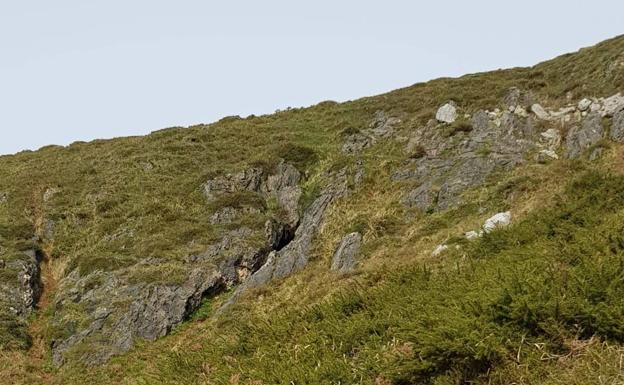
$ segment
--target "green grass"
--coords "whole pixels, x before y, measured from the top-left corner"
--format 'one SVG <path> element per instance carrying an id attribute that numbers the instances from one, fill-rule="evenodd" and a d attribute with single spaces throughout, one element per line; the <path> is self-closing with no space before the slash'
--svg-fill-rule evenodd
<path id="1" fill-rule="evenodd" d="M 359 278 L 357 284 L 318 304 L 296 309 L 283 309 L 266 316 L 247 315 L 243 306 L 216 324 L 219 338 L 210 340 L 197 339 L 198 346 L 192 350 L 180 349 L 160 353 L 157 365 L 132 373 L 133 365 L 126 369 L 136 383 L 167 384 L 199 384 L 208 377 L 213 384 L 230 384 L 234 377 L 242 384 L 260 383 L 265 384 L 447 384 L 470 383 L 483 384 L 538 383 L 554 372 L 565 379 L 588 356 L 603 351 L 588 364 L 603 367 L 602 379 L 622 379 L 616 368 L 620 356 L 610 347 L 624 342 L 624 177 L 590 171 L 581 174 L 549 205 L 508 228 L 491 233 L 476 241 L 465 243 L 442 265 L 419 265 L 400 271 L 378 271 Z M 205 319 L 213 308 L 210 303 L 201 308 L 199 319 Z M 559 361 L 566 357 L 572 360 L 571 370 Z M 589 383 L 600 383 L 594 377 Z M 123 357 L 112 364 L 123 362 Z"/>

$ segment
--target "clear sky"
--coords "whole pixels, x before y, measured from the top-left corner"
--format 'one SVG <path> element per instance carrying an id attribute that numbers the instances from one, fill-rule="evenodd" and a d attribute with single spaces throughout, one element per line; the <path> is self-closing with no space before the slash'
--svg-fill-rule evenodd
<path id="1" fill-rule="evenodd" d="M 518 2 L 475 0 L 418 1 L 318 0 L 310 1 L 246 0 L 213 1 L 185 0 L 0 0 L 0 154 L 81 140 L 143 134 L 165 127 L 212 122 L 224 116 L 268 113 L 290 106 L 307 106 L 327 99 L 342 101 L 380 93 L 428 79 L 514 66 L 529 65 L 624 33 L 624 1 L 528 0 Z"/>

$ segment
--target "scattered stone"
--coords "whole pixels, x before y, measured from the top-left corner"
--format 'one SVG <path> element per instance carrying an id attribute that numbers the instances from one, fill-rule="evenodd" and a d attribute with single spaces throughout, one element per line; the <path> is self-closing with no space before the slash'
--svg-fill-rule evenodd
<path id="1" fill-rule="evenodd" d="M 592 103 L 591 99 L 585 98 L 578 103 L 578 109 L 583 112 L 585 112 L 591 107 Z"/>
<path id="2" fill-rule="evenodd" d="M 539 118 L 537 119 L 546 120 L 550 120 L 551 118 L 550 114 L 539 104 L 533 104 L 531 107 L 531 111 Z"/>
<path id="3" fill-rule="evenodd" d="M 8 194 L 5 192 L 0 192 L 0 204 L 3 204 L 7 202 L 8 200 Z"/>
<path id="4" fill-rule="evenodd" d="M 537 162 L 542 164 L 550 162 L 550 161 L 559 159 L 558 155 L 553 150 L 545 149 L 546 150 L 542 150 L 537 154 L 536 159 Z"/>
<path id="5" fill-rule="evenodd" d="M 507 212 L 498 213 L 486 220 L 483 226 L 483 230 L 485 233 L 489 233 L 495 229 L 508 226 L 511 222 L 511 212 L 507 211 Z"/>
<path id="6" fill-rule="evenodd" d="M 449 102 L 438 109 L 436 115 L 436 119 L 440 122 L 449 124 L 454 122 L 457 118 L 457 110 L 456 106 L 454 102 Z"/>
<path id="7" fill-rule="evenodd" d="M 444 245 L 444 244 L 436 247 L 436 248 L 432 253 L 431 255 L 434 257 L 440 256 L 442 253 L 449 249 L 448 245 Z"/>
<path id="8" fill-rule="evenodd" d="M 353 271 L 357 264 L 357 258 L 362 240 L 362 234 L 355 232 L 347 235 L 343 238 L 332 259 L 331 270 L 343 273 L 349 273 Z"/>
<path id="9" fill-rule="evenodd" d="M 474 231 L 470 231 L 465 233 L 465 238 L 469 240 L 475 239 L 480 237 L 483 235 L 483 231 L 478 231 L 480 232 Z"/>

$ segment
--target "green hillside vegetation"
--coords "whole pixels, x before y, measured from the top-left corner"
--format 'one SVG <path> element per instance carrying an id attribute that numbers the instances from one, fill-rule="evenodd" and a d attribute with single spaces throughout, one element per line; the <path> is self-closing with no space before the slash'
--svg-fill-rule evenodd
<path id="1" fill-rule="evenodd" d="M 327 101 L 311 107 L 291 109 L 264 116 L 229 117 L 212 124 L 164 129 L 146 136 L 82 142 L 0 157 L 0 192 L 7 194 L 10 204 L 0 204 L 0 238 L 3 261 L 34 247 L 43 257 L 44 300 L 25 325 L 0 317 L 0 383 L 23 384 L 377 384 L 624 384 L 624 149 L 612 143 L 599 161 L 561 160 L 546 164 L 530 163 L 464 193 L 464 204 L 441 212 L 423 212 L 400 205 L 403 183 L 390 181 L 392 173 L 406 161 L 424 156 L 423 148 L 407 154 L 404 141 L 384 141 L 360 154 L 367 172 L 361 189 L 333 206 L 314 246 L 311 265 L 299 274 L 246 293 L 234 307 L 216 316 L 230 290 L 206 301 L 196 313 L 168 336 L 153 342 L 145 341 L 100 367 L 87 368 L 74 361 L 58 369 L 51 365 L 50 343 L 66 332 L 49 322 L 54 312 L 53 287 L 75 268 L 82 274 L 127 268 L 131 282 L 164 283 L 180 281 L 176 270 L 185 257 L 202 252 L 225 233 L 242 225 L 259 230 L 276 207 L 253 192 L 242 192 L 207 203 L 200 186 L 212 177 L 258 165 L 270 171 L 283 158 L 304 174 L 302 210 L 318 196 L 327 172 L 355 164 L 356 159 L 340 151 L 345 136 L 366 128 L 377 110 L 400 118 L 399 137 L 432 120 L 438 107 L 451 99 L 461 106 L 461 114 L 499 107 L 506 92 L 513 86 L 532 91 L 538 99 L 554 107 L 589 96 L 608 96 L 624 90 L 624 36 L 535 66 L 434 80 L 381 95 L 343 103 Z M 357 273 L 341 276 L 328 271 L 329 261 L 342 235 L 354 231 L 364 233 L 363 262 Z M 464 240 L 463 232 L 477 228 L 492 213 L 514 209 L 514 224 L 473 241 Z M 267 211 L 247 215 L 230 224 L 210 225 L 210 217 L 222 207 L 265 207 Z M 449 137 L 471 130 L 467 122 L 459 119 L 445 134 Z M 147 268 L 136 263 L 149 258 L 164 258 L 171 263 Z M 451 245 L 449 253 L 433 258 L 431 250 L 443 242 Z M 72 322 L 80 324 L 84 310 L 76 308 Z M 47 236 L 49 221 L 55 223 L 53 239 Z M 14 273 L 0 270 L 0 280 Z"/>

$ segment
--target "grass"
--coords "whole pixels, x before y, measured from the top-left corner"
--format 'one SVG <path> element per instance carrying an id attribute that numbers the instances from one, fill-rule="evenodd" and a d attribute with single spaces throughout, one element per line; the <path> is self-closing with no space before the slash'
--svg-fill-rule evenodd
<path id="1" fill-rule="evenodd" d="M 621 337 L 613 322 L 621 315 L 611 312 L 622 308 L 615 295 L 620 295 L 616 227 L 621 215 L 600 205 L 600 199 L 619 205 L 615 176 L 585 174 L 584 188 L 570 186 L 557 204 L 540 213 L 530 215 L 545 197 L 552 197 L 572 176 L 585 171 L 583 163 L 556 162 L 547 168 L 532 165 L 508 177 L 500 177 L 467 194 L 466 204 L 450 211 L 430 214 L 414 213 L 400 206 L 401 185 L 389 183 L 391 174 L 408 159 L 401 143 L 384 140 L 361 155 L 367 172 L 360 193 L 335 204 L 314 248 L 315 261 L 309 270 L 281 285 L 267 287 L 244 301 L 235 323 L 218 323 L 210 316 L 213 303 L 205 304 L 196 320 L 183 327 L 175 339 L 194 330 L 205 336 L 181 351 L 168 338 L 152 345 L 141 344 L 127 365 L 120 359 L 96 371 L 54 373 L 59 383 L 106 382 L 129 375 L 128 383 L 243 383 L 262 379 L 263 383 L 280 383 L 279 370 L 296 383 L 387 383 L 481 381 L 489 369 L 489 378 L 532 378 L 551 373 L 550 383 L 574 376 L 585 367 L 602 368 L 606 374 L 615 372 Z M 208 204 L 200 188 L 212 176 L 260 165 L 270 171 L 281 157 L 297 166 L 305 174 L 303 208 L 317 196 L 328 171 L 354 166 L 355 158 L 340 153 L 344 136 L 364 130 L 378 109 L 403 120 L 397 134 L 408 137 L 411 128 L 424 126 L 441 104 L 454 99 L 465 113 L 501 107 L 501 99 L 512 85 L 531 92 L 546 105 L 557 107 L 572 98 L 610 95 L 624 88 L 624 76 L 621 66 L 624 38 L 620 38 L 528 68 L 519 68 L 430 81 L 378 96 L 344 103 L 327 102 L 265 116 L 227 117 L 213 124 L 164 129 L 147 136 L 46 147 L 38 151 L 0 157 L 0 194 L 9 198 L 0 205 L 0 245 L 4 251 L 1 259 L 16 258 L 22 250 L 45 247 L 60 279 L 75 268 L 83 275 L 98 271 L 124 271 L 132 282 L 177 282 L 184 257 L 201 252 L 231 228 L 209 225 L 212 214 L 224 206 L 270 208 L 266 214 L 241 221 L 262 232 L 264 215 L 272 215 L 273 203 L 243 192 Z M 503 231 L 473 244 L 463 244 L 462 254 L 422 267 L 422 256 L 432 246 L 475 228 L 490 211 L 512 207 L 526 220 L 512 229 L 526 238 Z M 327 276 L 325 265 L 340 237 L 352 230 L 366 234 L 362 253 L 368 258 L 361 275 L 340 280 Z M 11 338 L 11 347 L 27 349 L 29 338 L 10 316 L 0 320 L 0 338 Z M 582 355 L 571 355 L 564 366 L 538 359 L 544 354 L 565 357 L 573 341 L 587 342 L 593 335 L 598 342 L 588 343 Z M 38 217 L 54 222 L 53 239 L 35 239 Z M 168 269 L 134 267 L 145 258 L 160 258 Z M 79 307 L 61 316 L 71 325 L 80 322 L 84 315 Z M 32 372 L 24 362 L 7 352 L 17 372 Z M 452 126 L 450 135 L 471 129 L 462 119 Z M 14 373 L 7 361 L 0 359 L 0 373 Z M 570 302 L 553 304 L 554 294 L 564 294 Z M 60 192 L 43 202 L 46 189 L 56 188 Z M 551 239 L 528 229 L 554 231 Z M 556 272 L 564 272 L 580 281 L 565 281 Z M 612 305 L 608 309 L 597 307 L 595 298 Z M 596 294 L 577 284 L 596 284 Z M 0 376 L 0 382 L 15 383 L 15 377 Z M 604 277 L 612 277 L 615 286 L 605 285 Z M 548 222 L 546 214 L 557 215 L 557 222 Z M 522 368 L 536 368 L 536 375 Z M 557 248 L 569 253 L 565 259 Z"/>
<path id="2" fill-rule="evenodd" d="M 208 327 L 215 331 L 204 338 L 197 335 L 175 349 L 159 353 L 157 364 L 134 372 L 132 363 L 121 371 L 138 383 L 187 384 L 202 383 L 229 384 L 235 379 L 241 384 L 321 384 L 401 384 L 424 383 L 438 384 L 473 383 L 479 384 L 538 383 L 548 376 L 550 383 L 557 383 L 579 371 L 591 383 L 600 383 L 581 369 L 588 366 L 600 369 L 602 379 L 621 380 L 621 351 L 618 347 L 624 340 L 624 302 L 624 177 L 588 170 L 574 179 L 551 203 L 508 228 L 494 232 L 453 252 L 443 264 L 418 264 L 406 269 L 378 270 L 355 279 L 352 284 L 319 303 L 274 310 L 268 314 L 248 313 L 248 304 Z M 118 367 L 126 358 L 119 358 L 108 367 Z M 73 372 L 73 379 L 80 384 L 80 372 Z M 210 314 L 209 308 L 202 309 L 201 314 Z"/>

